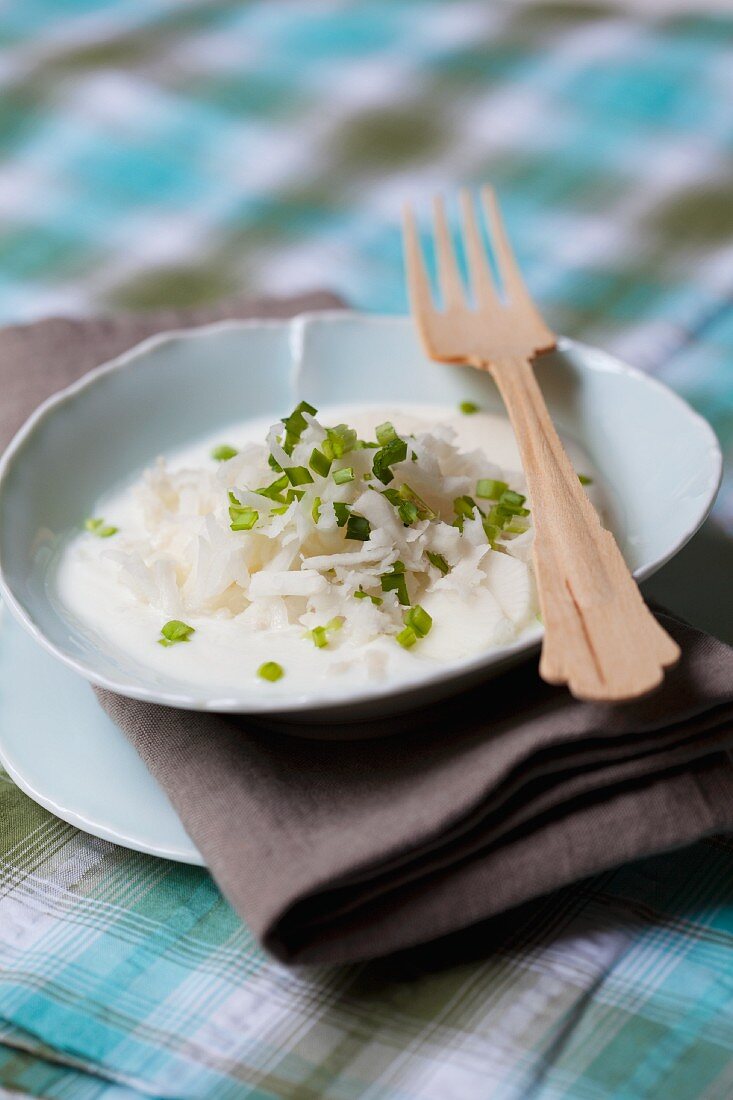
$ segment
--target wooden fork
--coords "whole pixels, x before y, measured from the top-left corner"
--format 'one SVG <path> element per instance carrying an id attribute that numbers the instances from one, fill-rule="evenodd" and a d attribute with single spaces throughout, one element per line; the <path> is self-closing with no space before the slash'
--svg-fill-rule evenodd
<path id="1" fill-rule="evenodd" d="M 545 631 L 539 672 L 548 683 L 563 684 L 579 699 L 621 701 L 647 693 L 661 682 L 665 668 L 679 660 L 679 648 L 648 610 L 611 533 L 603 529 L 554 428 L 532 368 L 533 357 L 556 346 L 556 339 L 530 298 L 507 238 L 493 191 L 486 186 L 481 196 L 501 291 L 497 287 L 481 239 L 478 216 L 470 193 L 460 193 L 464 240 L 474 304 L 469 303 L 458 268 L 442 200 L 434 200 L 434 227 L 438 274 L 443 306 L 440 310 L 433 301 L 412 209 L 405 209 L 404 241 L 411 308 L 428 355 L 439 361 L 469 364 L 491 374 L 502 396 L 517 439 L 528 485 L 535 529 L 534 566 Z"/>

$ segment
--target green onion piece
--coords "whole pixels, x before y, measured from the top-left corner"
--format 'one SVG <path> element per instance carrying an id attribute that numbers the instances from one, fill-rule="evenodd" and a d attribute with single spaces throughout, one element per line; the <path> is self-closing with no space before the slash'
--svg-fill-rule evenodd
<path id="1" fill-rule="evenodd" d="M 418 519 L 418 508 L 412 501 L 402 501 L 398 508 L 398 513 L 405 526 L 409 526 Z"/>
<path id="2" fill-rule="evenodd" d="M 416 505 L 420 519 L 427 519 L 431 520 L 436 518 L 436 514 L 416 492 L 407 483 L 400 486 L 398 493 L 401 499 L 411 502 Z"/>
<path id="3" fill-rule="evenodd" d="M 355 449 L 379 449 L 379 443 L 357 439 L 355 446 Z"/>
<path id="4" fill-rule="evenodd" d="M 290 506 L 290 502 L 283 505 L 270 509 L 270 515 L 280 515 L 285 514 Z"/>
<path id="5" fill-rule="evenodd" d="M 334 482 L 339 485 L 348 483 L 354 480 L 355 477 L 353 467 L 344 467 L 334 472 L 333 477 Z"/>
<path id="6" fill-rule="evenodd" d="M 460 412 L 465 415 L 471 415 L 476 413 L 480 410 L 480 406 L 472 401 L 467 400 L 460 402 L 459 407 Z"/>
<path id="7" fill-rule="evenodd" d="M 229 445 L 224 444 L 216 447 L 211 451 L 211 458 L 219 462 L 226 461 L 234 457 L 239 453 L 237 449 Z"/>
<path id="8" fill-rule="evenodd" d="M 354 594 L 354 598 L 359 599 L 368 599 L 376 606 L 380 606 L 383 602 L 383 598 L 368 593 L 360 586 L 358 590 Z"/>
<path id="9" fill-rule="evenodd" d="M 327 439 L 321 444 L 324 454 L 331 460 L 342 457 L 357 447 L 357 433 L 344 424 L 335 427 L 326 429 Z"/>
<path id="10" fill-rule="evenodd" d="M 311 512 L 312 519 L 314 524 L 317 524 L 320 519 L 321 509 L 321 504 L 322 502 L 320 497 L 316 497 L 314 500 Z"/>
<path id="11" fill-rule="evenodd" d="M 351 540 L 366 541 L 369 539 L 371 532 L 371 525 L 367 518 L 352 512 L 348 518 L 346 528 L 346 538 Z"/>
<path id="12" fill-rule="evenodd" d="M 257 675 L 263 679 L 271 682 L 275 682 L 281 679 L 284 675 L 284 670 L 281 665 L 273 661 L 269 661 L 262 664 L 257 671 Z"/>
<path id="13" fill-rule="evenodd" d="M 323 477 L 327 476 L 330 470 L 332 462 L 320 449 L 314 448 L 311 454 L 309 462 L 310 467 L 318 474 Z"/>
<path id="14" fill-rule="evenodd" d="M 268 464 L 270 468 L 277 472 L 282 472 L 282 467 L 274 456 L 271 452 L 268 456 Z"/>
<path id="15" fill-rule="evenodd" d="M 99 538 L 107 538 L 112 536 L 118 532 L 119 528 L 111 525 L 106 525 L 103 518 L 88 518 L 85 522 L 85 529 Z"/>
<path id="16" fill-rule="evenodd" d="M 511 519 L 511 513 L 499 504 L 491 507 L 487 518 L 489 523 L 501 528 L 505 527 Z"/>
<path id="17" fill-rule="evenodd" d="M 399 437 L 392 440 L 375 453 L 373 464 L 373 472 L 380 481 L 387 485 L 392 481 L 394 476 L 391 470 L 391 466 L 405 460 L 407 455 L 407 443 Z"/>
<path id="18" fill-rule="evenodd" d="M 305 491 L 304 489 L 290 488 L 285 495 L 285 502 L 288 506 L 290 504 L 295 500 L 301 500 L 304 495 Z"/>
<path id="19" fill-rule="evenodd" d="M 315 415 L 317 410 L 312 406 L 303 400 L 296 407 L 289 417 L 283 419 L 283 423 L 285 428 L 285 438 L 282 445 L 287 454 L 291 454 L 295 446 L 300 440 L 301 435 L 307 426 L 307 422 L 303 416 L 303 412 L 307 412 L 312 415 Z"/>
<path id="20" fill-rule="evenodd" d="M 337 527 L 344 527 L 348 521 L 351 509 L 349 505 L 341 502 L 333 502 L 333 506 L 337 521 Z"/>
<path id="21" fill-rule="evenodd" d="M 314 644 L 318 648 L 322 648 L 327 646 L 328 642 L 327 632 L 325 626 L 318 626 L 309 631 L 309 635 Z"/>
<path id="22" fill-rule="evenodd" d="M 512 490 L 506 490 L 501 495 L 498 502 L 503 506 L 508 508 L 521 507 L 526 502 L 526 496 Z"/>
<path id="23" fill-rule="evenodd" d="M 395 562 L 390 573 L 387 573 L 380 576 L 381 587 L 383 592 L 396 591 L 398 602 L 404 606 L 409 606 L 410 602 L 404 571 L 404 564 L 401 562 Z"/>
<path id="24" fill-rule="evenodd" d="M 259 520 L 259 512 L 247 506 L 233 505 L 229 507 L 230 525 L 231 531 L 247 531 L 252 529 Z"/>
<path id="25" fill-rule="evenodd" d="M 474 499 L 468 495 L 464 495 L 453 499 L 454 510 L 457 516 L 464 518 L 473 518 L 474 512 L 477 506 Z"/>
<path id="26" fill-rule="evenodd" d="M 407 649 L 413 646 L 418 639 L 418 637 L 414 630 L 409 626 L 407 626 L 395 636 L 395 640 L 404 648 Z"/>
<path id="27" fill-rule="evenodd" d="M 497 501 L 508 489 L 508 484 L 503 481 L 486 478 L 478 480 L 476 487 L 476 497 L 493 501 Z"/>
<path id="28" fill-rule="evenodd" d="M 399 507 L 402 500 L 397 489 L 392 488 L 381 490 L 382 495 L 395 507 Z"/>
<path id="29" fill-rule="evenodd" d="M 384 447 L 390 442 L 398 437 L 395 429 L 391 422 L 387 421 L 377 426 L 375 432 L 376 438 L 380 446 Z"/>
<path id="30" fill-rule="evenodd" d="M 501 528 L 497 525 L 491 523 L 487 517 L 483 517 L 481 522 L 489 544 L 493 547 L 501 532 Z"/>
<path id="31" fill-rule="evenodd" d="M 268 486 L 255 490 L 257 494 L 276 501 L 279 503 L 284 503 L 283 492 L 288 488 L 290 481 L 287 475 L 284 472 L 283 475 Z"/>
<path id="32" fill-rule="evenodd" d="M 525 532 L 529 529 L 529 523 L 523 518 L 514 516 L 506 528 L 507 532 L 511 534 L 521 534 Z"/>
<path id="33" fill-rule="evenodd" d="M 593 484 L 594 480 L 593 478 L 587 475 L 582 474 L 578 474 L 578 477 L 581 484 L 585 486 Z"/>
<path id="34" fill-rule="evenodd" d="M 298 486 L 313 483 L 313 478 L 308 469 L 303 466 L 285 467 L 284 472 L 291 485 Z"/>
<path id="35" fill-rule="evenodd" d="M 432 551 L 427 551 L 427 556 L 431 564 L 440 571 L 442 575 L 446 575 L 451 571 L 451 567 L 448 563 L 443 555 Z"/>
<path id="36" fill-rule="evenodd" d="M 336 616 L 330 620 L 326 625 L 325 629 L 328 631 L 339 631 L 343 626 L 346 619 L 342 616 Z"/>
<path id="37" fill-rule="evenodd" d="M 423 637 L 427 635 L 431 629 L 433 621 L 431 616 L 419 605 L 414 605 L 405 615 L 405 624 L 412 629 L 418 637 Z"/>
<path id="38" fill-rule="evenodd" d="M 178 643 L 188 642 L 195 629 L 186 623 L 179 620 L 169 620 L 161 629 L 161 638 L 157 640 L 161 646 L 168 647 Z"/>

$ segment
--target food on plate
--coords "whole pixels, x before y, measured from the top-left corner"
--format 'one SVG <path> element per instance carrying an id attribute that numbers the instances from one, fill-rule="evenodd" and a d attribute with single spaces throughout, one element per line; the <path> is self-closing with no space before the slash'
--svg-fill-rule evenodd
<path id="1" fill-rule="evenodd" d="M 305 400 L 274 425 L 254 422 L 231 426 L 217 438 L 156 462 L 133 483 L 95 503 L 94 518 L 66 546 L 57 567 L 58 590 L 64 609 L 103 643 L 120 647 L 146 665 L 175 672 L 190 683 L 217 683 L 223 691 L 246 680 L 265 690 L 306 691 L 315 679 L 361 681 L 417 678 L 429 664 L 455 661 L 512 643 L 537 620 L 538 608 L 531 565 L 532 514 L 509 422 L 466 400 L 457 409 L 438 406 L 318 410 Z"/>

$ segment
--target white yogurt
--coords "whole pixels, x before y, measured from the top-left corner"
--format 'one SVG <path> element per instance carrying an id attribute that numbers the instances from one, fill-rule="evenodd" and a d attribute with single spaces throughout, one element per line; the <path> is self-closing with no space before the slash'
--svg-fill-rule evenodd
<path id="1" fill-rule="evenodd" d="M 424 675 L 426 663 L 447 663 L 511 642 L 535 624 L 537 607 L 531 574 L 516 558 L 494 553 L 488 586 L 474 591 L 468 601 L 448 592 L 428 592 L 421 603 L 433 617 L 433 630 L 410 650 L 404 650 L 392 637 L 380 636 L 358 647 L 335 633 L 324 650 L 315 647 L 299 622 L 276 629 L 256 629 L 239 615 L 220 612 L 182 616 L 196 630 L 190 641 L 165 648 L 157 644 L 164 621 L 180 617 L 169 607 L 146 604 L 120 581 L 120 567 L 107 556 L 120 539 L 145 538 L 146 532 L 132 486 L 95 502 L 89 512 L 120 528 L 120 534 L 106 540 L 80 533 L 67 544 L 59 560 L 52 581 L 55 596 L 63 611 L 104 649 L 122 651 L 149 668 L 208 692 L 242 690 L 295 695 L 332 684 L 335 692 L 342 692 L 345 678 L 353 686 L 374 680 L 403 682 Z M 524 484 L 518 450 L 508 419 L 481 412 L 465 416 L 448 407 L 427 406 L 343 407 L 319 410 L 318 421 L 331 424 L 346 422 L 363 438 L 374 438 L 374 427 L 389 419 L 401 435 L 423 432 L 440 423 L 454 428 L 461 451 L 481 450 L 491 464 L 501 467 L 509 484 L 521 489 Z M 263 443 L 270 422 L 259 420 L 236 424 L 199 443 L 165 458 L 170 469 L 214 468 L 210 455 L 212 447 L 225 442 L 239 448 L 249 442 Z M 256 675 L 262 662 L 275 660 L 286 670 L 283 679 L 273 685 Z M 571 444 L 567 447 L 578 471 L 593 473 L 587 457 Z"/>

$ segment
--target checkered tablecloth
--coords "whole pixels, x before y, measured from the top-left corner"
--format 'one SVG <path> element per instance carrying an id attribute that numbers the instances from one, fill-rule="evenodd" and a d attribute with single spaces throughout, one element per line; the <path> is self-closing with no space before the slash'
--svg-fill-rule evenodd
<path id="1" fill-rule="evenodd" d="M 496 183 L 527 278 L 555 328 L 618 351 L 675 387 L 714 424 L 730 457 L 733 448 L 733 9 L 700 3 L 598 1 L 328 0 L 9 0 L 0 10 L 0 315 L 9 322 L 47 314 L 190 304 L 244 291 L 284 293 L 327 283 L 365 309 L 405 310 L 397 221 L 402 200 L 489 179 Z M 440 945 L 359 969 L 289 972 L 265 958 L 202 870 L 164 863 L 86 836 L 34 805 L 0 774 L 0 1092 L 79 1100 L 128 1097 L 419 1100 L 560 1100 L 727 1100 L 733 1093 L 733 843 L 718 840 L 604 875 Z M 718 504 L 718 521 L 733 527 L 733 493 L 728 482 Z"/>

